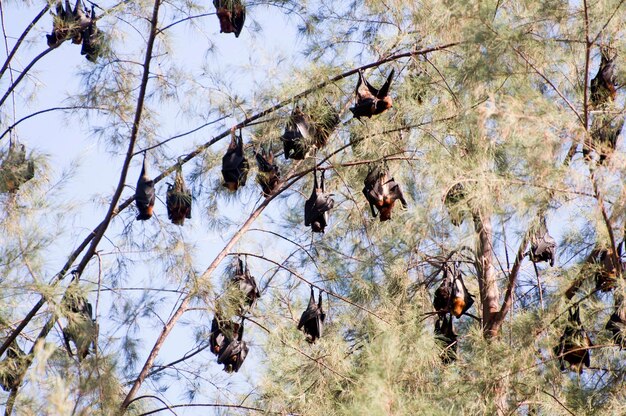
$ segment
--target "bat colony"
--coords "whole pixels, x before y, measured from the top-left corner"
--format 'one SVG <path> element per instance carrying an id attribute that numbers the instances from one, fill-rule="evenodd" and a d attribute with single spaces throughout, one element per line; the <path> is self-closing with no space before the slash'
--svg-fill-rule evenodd
<path id="1" fill-rule="evenodd" d="M 104 35 L 96 26 L 96 18 L 95 7 L 92 3 L 91 11 L 88 11 L 82 0 L 77 0 L 73 9 L 72 8 L 69 0 L 65 0 L 65 5 L 62 0 L 57 0 L 56 5 L 56 14 L 51 12 L 53 16 L 53 28 L 50 34 L 46 35 L 47 45 L 51 48 L 56 48 L 62 44 L 66 40 L 71 39 L 72 43 L 78 45 L 82 43 L 81 52 L 90 62 L 95 62 L 102 52 L 102 48 L 104 41 Z"/>
<path id="2" fill-rule="evenodd" d="M 212 321 L 208 346 L 226 372 L 238 372 L 250 349 L 243 339 L 245 315 L 253 309 L 261 293 L 245 262 L 238 256 L 230 283 L 240 294 L 239 320 L 224 318 L 217 310 Z M 624 118 L 611 115 L 610 107 L 616 98 L 617 86 L 615 70 L 616 54 L 602 47 L 600 66 L 590 85 L 590 105 L 597 110 L 583 148 L 584 159 L 591 161 L 594 150 L 601 165 L 610 157 L 624 124 Z M 454 328 L 453 317 L 460 319 L 474 305 L 474 297 L 466 288 L 459 262 L 446 261 L 441 265 L 442 279 L 434 294 L 433 305 L 437 318 L 434 329 L 435 338 L 441 349 L 440 358 L 446 365 L 457 360 L 458 336 Z M 338 113 L 327 100 L 319 114 L 312 114 L 306 107 L 294 106 L 281 138 L 285 159 L 303 160 L 313 151 L 325 147 L 341 120 Z M 94 5 L 89 12 L 81 0 L 77 0 L 73 9 L 68 0 L 58 0 L 53 18 L 53 30 L 46 37 L 49 48 L 56 48 L 69 39 L 75 44 L 82 44 L 81 54 L 94 63 L 101 54 L 104 35 L 97 27 Z M 63 339 L 69 355 L 83 361 L 96 346 L 98 325 L 94 319 L 92 305 L 81 295 L 65 295 L 62 305 L 67 324 L 63 329 Z M 589 367 L 592 343 L 581 322 L 579 306 L 571 306 L 565 330 L 553 351 L 563 370 L 570 369 L 582 374 L 583 366 Z M 390 220 L 396 199 L 406 209 L 407 203 L 399 185 L 384 165 L 371 167 L 364 180 L 363 193 L 374 218 L 378 216 L 381 222 Z M 354 105 L 348 109 L 357 120 L 378 115 L 391 108 L 393 103 L 389 93 L 394 74 L 393 68 L 380 89 L 372 87 L 361 69 L 358 73 Z M 14 193 L 22 185 L 34 177 L 34 162 L 27 159 L 24 145 L 13 142 L 0 165 L 0 193 Z M 312 191 L 304 206 L 304 224 L 316 233 L 323 233 L 328 224 L 328 213 L 334 206 L 333 194 L 326 192 L 323 169 L 319 181 L 315 164 Z M 230 143 L 222 160 L 223 186 L 233 193 L 245 184 L 249 168 L 242 137 L 233 130 Z M 610 248 L 596 248 L 589 257 L 589 266 L 599 291 L 612 291 L 625 266 L 621 261 L 621 245 L 617 254 Z M 180 165 L 175 174 L 174 184 L 168 184 L 166 198 L 168 218 L 174 224 L 183 226 L 185 219 L 191 219 L 192 194 L 187 189 Z M 474 215 L 468 196 L 471 182 L 456 182 L 449 188 L 443 200 L 452 224 L 458 226 Z M 281 188 L 281 174 L 271 148 L 254 153 L 258 168 L 257 181 L 264 197 L 271 197 Z M 296 328 L 303 331 L 308 342 L 313 343 L 322 336 L 326 314 L 323 309 L 321 288 L 316 303 L 314 289 L 312 285 L 309 300 Z M 548 232 L 545 218 L 540 218 L 538 227 L 530 238 L 530 250 L 525 254 L 534 264 L 544 262 L 554 267 L 556 255 L 556 242 Z M 238 38 L 245 22 L 245 6 L 241 0 L 213 0 L 222 33 L 232 33 Z M 137 182 L 135 200 L 138 212 L 136 219 L 142 221 L 152 219 L 155 202 L 155 184 L 148 174 L 147 157 L 145 153 L 141 171 Z M 20 385 L 20 369 L 27 360 L 25 353 L 13 341 L 2 363 L 7 370 L 0 373 L 0 386 L 8 392 Z M 614 342 L 622 348 L 626 345 L 626 307 L 622 299 L 615 295 L 615 308 L 605 327 Z"/>

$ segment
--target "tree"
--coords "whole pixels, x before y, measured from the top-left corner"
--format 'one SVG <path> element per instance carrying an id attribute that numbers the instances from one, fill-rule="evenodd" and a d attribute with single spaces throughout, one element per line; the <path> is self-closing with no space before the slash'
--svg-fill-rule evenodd
<path id="1" fill-rule="evenodd" d="M 153 1 L 94 4 L 95 21 L 61 19 L 68 10 L 52 4 L 2 5 L 6 60 L 0 72 L 3 161 L 2 274 L 3 384 L 7 384 L 6 414 L 151 414 L 171 410 L 303 414 L 619 414 L 624 397 L 624 357 L 619 344 L 624 291 L 620 245 L 624 246 L 624 151 L 619 135 L 623 123 L 622 70 L 624 5 L 616 0 L 591 3 L 470 1 L 302 2 L 275 0 L 246 4 L 246 21 L 241 35 L 229 36 L 228 15 L 241 6 L 236 1 L 213 4 Z M 389 172 L 406 197 L 406 211 L 397 202 L 389 221 L 374 219 L 360 189 L 373 168 Z M 370 118 L 353 119 L 350 113 L 359 71 L 375 87 L 382 86 L 391 70 L 393 107 Z M 230 339 L 242 328 L 249 352 L 239 374 L 223 374 L 210 351 L 213 317 Z M 241 134 L 250 170 L 246 185 L 232 192 L 221 185 L 221 162 L 229 139 Z M 476 301 L 460 318 L 451 318 L 449 304 L 436 311 L 432 300 L 444 277 L 461 279 Z M 329 221 L 323 235 L 303 226 L 305 200 L 312 193 L 313 175 L 325 177 Z M 296 328 L 312 287 L 320 289 L 325 315 L 323 337 L 311 344 Z M 177 177 L 192 191 L 191 219 L 178 226 L 166 220 L 166 183 Z M 82 166 L 57 158 L 63 148 L 48 156 L 36 146 L 61 143 L 67 131 L 86 134 L 76 145 L 84 155 L 92 145 L 101 153 Z M 144 157 L 156 190 L 155 216 L 145 221 L 136 221 L 135 186 Z M 253 180 L 255 153 L 272 148 L 281 178 L 267 198 Z M 281 137 L 293 134 L 315 143 L 304 160 L 283 159 Z M 283 56 L 270 50 L 273 36 L 284 42 L 297 27 L 303 48 Z M 556 265 L 549 268 L 535 249 L 547 232 L 556 238 Z M 457 326 L 456 355 L 449 355 L 452 334 L 433 331 L 440 314 Z M 29 124 L 47 119 L 46 142 L 25 137 Z M 71 41 L 78 33 L 94 42 L 85 63 Z M 43 32 L 52 28 L 52 10 L 62 44 L 45 47 Z M 568 360 L 581 351 L 590 356 L 590 367 L 568 369 Z M 249 300 L 245 266 L 259 285 L 260 300 Z M 90 340 L 96 345 L 92 354 L 83 354 Z M 189 202 L 181 188 L 176 203 Z M 67 99 L 57 88 L 69 84 Z M 81 340 L 77 333 L 98 334 Z M 29 151 L 17 157 L 23 143 Z"/>

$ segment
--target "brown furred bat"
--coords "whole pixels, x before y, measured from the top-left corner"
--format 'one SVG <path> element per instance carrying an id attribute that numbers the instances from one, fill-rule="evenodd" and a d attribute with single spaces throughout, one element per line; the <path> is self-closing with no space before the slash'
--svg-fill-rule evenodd
<path id="1" fill-rule="evenodd" d="M 359 76 L 355 91 L 356 97 L 356 104 L 349 109 L 353 114 L 355 118 L 366 117 L 370 118 L 373 116 L 381 113 L 392 107 L 392 99 L 388 94 L 395 70 L 392 69 L 386 81 L 380 89 L 374 88 L 365 78 L 362 70 L 359 70 Z M 360 87 L 363 83 L 365 86 L 365 91 Z"/>
<path id="2" fill-rule="evenodd" d="M 389 172 L 385 169 L 374 168 L 370 171 L 364 181 L 364 187 L 362 191 L 369 203 L 373 216 L 376 217 L 379 211 L 381 222 L 391 219 L 392 214 L 392 210 L 396 200 L 400 200 L 404 208 L 407 208 L 407 203 L 398 184 L 395 182 L 394 178 L 389 176 Z"/>

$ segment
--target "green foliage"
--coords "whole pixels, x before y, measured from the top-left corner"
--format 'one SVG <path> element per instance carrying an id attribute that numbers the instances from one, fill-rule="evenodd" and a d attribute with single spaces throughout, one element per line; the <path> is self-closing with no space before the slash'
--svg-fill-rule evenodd
<path id="1" fill-rule="evenodd" d="M 103 2 L 98 27 L 104 35 L 103 52 L 94 63 L 75 60 L 76 48 L 56 47 L 46 58 L 59 60 L 48 70 L 35 58 L 36 77 L 26 65 L 43 47 L 41 24 L 51 26 L 50 14 L 45 14 L 0 77 L 2 137 L 14 144 L 1 155 L 0 331 L 17 338 L 0 362 L 3 383 L 16 373 L 23 383 L 1 399 L 16 414 L 113 414 L 121 407 L 136 415 L 169 406 L 225 414 L 258 412 L 307 415 L 622 414 L 625 392 L 624 352 L 614 343 L 605 323 L 626 296 L 626 285 L 617 266 L 613 290 L 598 291 L 595 278 L 608 263 L 592 262 L 595 248 L 614 253 L 625 236 L 626 168 L 623 140 L 615 129 L 624 117 L 624 97 L 591 108 L 591 81 L 599 67 L 601 47 L 624 57 L 626 7 L 619 0 L 588 2 L 471 0 L 308 1 L 276 0 L 246 3 L 247 20 L 240 39 L 221 34 L 212 2 Z M 452 319 L 458 336 L 457 360 L 445 365 L 440 358 L 443 346 L 433 334 L 436 317 L 432 302 L 445 261 L 456 261 L 475 303 L 467 315 Z M 224 374 L 209 350 L 210 324 L 216 313 L 238 323 L 242 313 L 250 352 L 239 374 Z M 581 374 L 560 371 L 555 349 L 568 324 L 568 309 L 579 304 L 582 322 L 592 340 L 591 365 Z M 361 190 L 369 169 L 385 163 L 409 203 L 405 211 L 397 201 L 390 222 L 373 218 Z M 281 138 L 294 109 L 299 107 L 321 134 L 333 133 L 302 161 L 284 159 Z M 393 68 L 396 76 L 391 85 L 392 108 L 369 119 L 351 119 L 357 73 L 361 66 L 371 85 L 380 86 Z M 325 172 L 326 187 L 335 200 L 324 235 L 303 226 L 303 207 L 312 190 L 315 165 Z M 242 134 L 250 170 L 246 185 L 232 193 L 222 186 L 221 163 L 232 129 Z M 158 197 L 152 220 L 136 222 L 132 199 L 144 150 Z M 323 290 L 324 336 L 310 345 L 296 327 L 308 300 L 309 284 Z M 533 265 L 524 255 L 541 216 L 557 243 L 557 266 Z M 254 152 L 271 148 L 284 181 L 276 194 L 265 200 L 257 184 Z M 231 258 L 243 254 L 263 294 L 253 309 L 244 308 L 243 292 L 232 283 Z M 46 125 L 46 140 L 28 138 L 30 114 L 41 104 L 56 115 L 65 110 L 60 131 Z M 192 217 L 179 226 L 166 218 L 166 199 L 193 204 Z M 70 292 L 80 294 L 93 303 L 95 324 L 63 303 Z M 80 361 L 66 353 L 62 334 L 74 339 L 80 352 L 95 338 L 97 349 Z M 39 11 L 10 4 L 2 10 L 4 20 Z M 10 49 L 31 17 L 20 27 L 2 28 Z M 184 179 L 190 192 L 172 195 L 167 185 Z M 617 84 L 622 86 L 626 68 L 617 58 Z M 295 33 L 299 36 L 291 49 L 275 51 Z M 30 152 L 16 153 L 18 133 Z M 88 162 L 67 161 L 65 152 Z M 64 76 L 79 74 L 80 84 Z"/>

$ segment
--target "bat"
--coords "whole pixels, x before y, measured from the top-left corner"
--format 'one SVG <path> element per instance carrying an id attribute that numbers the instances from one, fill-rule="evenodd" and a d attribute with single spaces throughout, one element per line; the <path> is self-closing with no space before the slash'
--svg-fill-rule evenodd
<path id="1" fill-rule="evenodd" d="M 222 159 L 222 173 L 224 181 L 223 186 L 224 186 L 231 191 L 236 191 L 239 186 L 244 186 L 246 181 L 249 168 L 249 164 L 244 154 L 243 147 L 243 141 L 240 133 L 238 136 L 232 129 L 231 134 L 231 140 L 226 153 Z"/>
<path id="2" fill-rule="evenodd" d="M 593 147 L 599 155 L 599 164 L 602 165 L 605 160 L 612 154 L 615 149 L 624 124 L 624 116 L 617 118 L 612 115 L 608 115 L 598 114 L 594 119 L 591 128 L 589 137 L 585 141 L 583 148 L 583 155 L 587 160 Z"/>
<path id="3" fill-rule="evenodd" d="M 168 183 L 168 188 L 166 196 L 166 204 L 169 218 L 173 224 L 180 225 L 184 225 L 185 218 L 190 219 L 191 217 L 191 210 L 192 198 L 191 193 L 187 190 L 180 166 L 176 173 L 174 185 Z"/>
<path id="4" fill-rule="evenodd" d="M 234 334 L 239 330 L 239 324 L 231 321 L 222 321 L 219 315 L 216 313 L 212 321 L 210 338 L 209 342 L 210 350 L 214 355 L 219 356 L 222 349 L 229 342 L 228 340 L 232 339 Z"/>
<path id="5" fill-rule="evenodd" d="M 390 177 L 386 169 L 382 170 L 375 168 L 370 171 L 364 181 L 364 187 L 362 191 L 369 203 L 373 218 L 378 215 L 377 211 L 380 212 L 380 221 L 382 222 L 391 219 L 392 210 L 396 200 L 400 200 L 404 208 L 407 208 L 407 203 L 398 184 L 395 181 L 393 177 Z"/>
<path id="6" fill-rule="evenodd" d="M 313 343 L 323 335 L 323 324 L 326 316 L 322 307 L 322 292 L 321 288 L 318 295 L 319 299 L 318 305 L 315 303 L 314 288 L 315 287 L 311 286 L 311 292 L 308 306 L 301 316 L 297 329 L 300 330 L 302 329 L 306 335 L 306 342 Z"/>
<path id="7" fill-rule="evenodd" d="M 138 220 L 147 220 L 151 218 L 153 214 L 153 209 L 155 202 L 155 195 L 154 180 L 150 179 L 147 173 L 147 166 L 146 155 L 144 152 L 144 156 L 141 173 L 136 186 L 135 199 L 136 205 L 139 212 L 136 218 Z"/>
<path id="8" fill-rule="evenodd" d="M 614 101 L 617 93 L 616 86 L 615 62 L 616 55 L 609 59 L 609 52 L 608 48 L 601 48 L 601 62 L 597 73 L 591 81 L 590 90 L 590 102 L 592 106 L 597 107 L 610 101 Z"/>
<path id="9" fill-rule="evenodd" d="M 86 16 L 85 12 L 81 6 L 81 0 L 77 0 L 73 10 L 69 0 L 65 0 L 65 7 L 62 0 L 57 0 L 56 5 L 56 14 L 53 14 L 53 29 L 50 35 L 46 35 L 47 43 L 50 48 L 55 48 L 68 39 L 72 39 L 72 43 L 79 44 L 83 41 L 83 33 L 90 23 L 90 18 Z"/>
<path id="10" fill-rule="evenodd" d="M 86 59 L 92 62 L 96 62 L 97 58 L 101 55 L 102 50 L 103 36 L 102 32 L 96 27 L 96 17 L 94 5 L 92 5 L 91 13 L 88 22 L 83 31 L 83 38 L 82 42 L 81 55 L 85 55 Z"/>
<path id="11" fill-rule="evenodd" d="M 451 270 L 446 264 L 443 269 L 443 277 L 442 282 L 435 292 L 433 303 L 434 308 L 438 313 L 440 320 L 450 311 L 450 305 L 452 300 L 453 292 L 453 280 L 452 275 L 449 271 Z"/>
<path id="12" fill-rule="evenodd" d="M 550 266 L 554 266 L 556 251 L 556 242 L 552 236 L 548 232 L 544 216 L 540 221 L 540 229 L 533 235 L 531 243 L 531 250 L 526 253 L 534 263 L 543 262 L 549 262 Z"/>
<path id="13" fill-rule="evenodd" d="M 340 122 L 339 114 L 326 99 L 326 105 L 323 107 L 317 120 L 313 120 L 310 115 L 304 113 L 297 105 L 293 110 L 291 115 L 286 124 L 285 131 L 281 138 L 284 146 L 284 155 L 286 159 L 303 160 L 313 145 L 319 149 L 327 145 L 329 137 L 336 128 Z"/>
<path id="14" fill-rule="evenodd" d="M 447 193 L 444 200 L 444 203 L 448 211 L 452 224 L 459 227 L 464 220 L 466 208 L 464 202 L 466 198 L 466 191 L 462 183 L 460 182 L 454 185 Z"/>
<path id="15" fill-rule="evenodd" d="M 365 78 L 362 70 L 359 70 L 359 76 L 355 90 L 356 102 L 354 106 L 350 108 L 355 118 L 366 117 L 370 118 L 373 116 L 381 113 L 392 107 L 392 99 L 388 94 L 395 70 L 392 69 L 386 81 L 380 89 L 374 88 Z M 362 84 L 366 86 L 366 91 L 361 88 Z"/>
<path id="16" fill-rule="evenodd" d="M 220 24 L 220 33 L 234 33 L 237 38 L 240 34 L 244 24 L 246 15 L 245 14 L 245 6 L 241 0 L 212 0 L 215 7 Z"/>
<path id="17" fill-rule="evenodd" d="M 615 264 L 613 248 L 603 249 L 596 248 L 591 254 L 590 259 L 591 264 L 595 266 L 595 272 L 594 276 L 596 283 L 596 289 L 604 292 L 608 292 L 615 288 L 616 282 L 618 275 L 618 264 Z M 621 258 L 621 244 L 618 248 L 617 258 Z"/>
<path id="18" fill-rule="evenodd" d="M 261 153 L 255 153 L 255 155 L 258 167 L 258 171 L 256 179 L 262 189 L 263 195 L 266 197 L 270 196 L 276 189 L 280 180 L 280 171 L 278 167 L 274 162 L 274 153 L 270 150 L 268 154 L 263 148 Z"/>
<path id="19" fill-rule="evenodd" d="M 311 129 L 309 132 L 310 119 L 302 111 L 298 105 L 292 111 L 291 115 L 287 121 L 284 133 L 281 138 L 284 148 L 284 155 L 285 159 L 304 160 L 312 145 L 312 141 L 304 139 L 305 135 L 310 137 L 313 133 Z"/>
<path id="20" fill-rule="evenodd" d="M 4 369 L 0 372 L 0 387 L 7 392 L 17 388 L 21 383 L 21 378 L 23 367 L 26 361 L 26 355 L 20 348 L 15 339 L 7 349 L 6 355 L 0 364 L 0 368 Z"/>
<path id="21" fill-rule="evenodd" d="M 0 192 L 5 193 L 12 193 L 17 192 L 20 186 L 34 178 L 34 174 L 35 166 L 33 161 L 26 158 L 26 150 L 24 145 L 13 142 L 9 147 L 8 152 L 0 165 Z"/>
<path id="22" fill-rule="evenodd" d="M 226 339 L 224 346 L 220 349 L 220 353 L 217 359 L 217 363 L 224 365 L 223 370 L 229 373 L 238 372 L 246 357 L 249 350 L 246 343 L 243 339 L 244 326 L 243 323 L 244 319 L 243 317 L 238 329 L 236 338 L 231 340 Z"/>
<path id="23" fill-rule="evenodd" d="M 235 271 L 232 279 L 233 283 L 237 284 L 239 288 L 245 295 L 245 302 L 248 307 L 251 308 L 255 305 L 257 300 L 261 295 L 255 279 L 251 274 L 247 266 L 247 260 L 245 264 L 238 255 L 236 262 Z"/>
<path id="24" fill-rule="evenodd" d="M 583 371 L 583 366 L 590 367 L 590 357 L 591 353 L 589 347 L 593 346 L 592 342 L 581 323 L 579 313 L 579 306 L 570 308 L 568 322 L 563 334 L 560 338 L 559 344 L 552 349 L 559 359 L 561 371 L 565 370 L 568 366 L 570 370 L 577 371 L 580 375 Z M 565 362 L 569 365 L 566 367 Z"/>
<path id="25" fill-rule="evenodd" d="M 453 325 L 452 317 L 445 314 L 443 317 L 439 317 L 435 324 L 434 332 L 436 341 L 443 347 L 443 349 L 440 354 L 443 364 L 449 364 L 457 359 L 457 352 L 458 346 L 457 339 L 458 337 Z"/>
<path id="26" fill-rule="evenodd" d="M 318 187 L 316 168 L 314 171 L 314 184 L 311 196 L 309 198 L 305 203 L 305 211 L 304 215 L 305 219 L 305 226 L 311 226 L 313 232 L 324 233 L 328 218 L 328 211 L 334 207 L 334 199 L 332 198 L 333 194 L 327 193 L 325 191 L 324 178 L 324 171 L 322 171 L 320 181 L 320 187 Z"/>
<path id="27" fill-rule="evenodd" d="M 458 319 L 474 304 L 474 296 L 468 292 L 464 284 L 461 274 L 455 266 L 453 266 L 453 278 L 452 303 L 451 313 Z"/>
<path id="28" fill-rule="evenodd" d="M 626 310 L 623 308 L 615 306 L 617 307 L 607 322 L 605 329 L 612 334 L 611 338 L 622 350 L 626 345 Z"/>
<path id="29" fill-rule="evenodd" d="M 93 317 L 93 307 L 83 296 L 77 295 L 72 295 L 64 297 L 64 305 L 66 309 L 66 316 L 68 323 L 62 332 L 64 341 L 68 351 L 69 356 L 73 357 L 70 341 L 74 343 L 76 347 L 76 354 L 79 361 L 85 359 L 90 352 L 91 345 L 95 351 L 95 342 L 98 330 L 98 326 Z"/>

